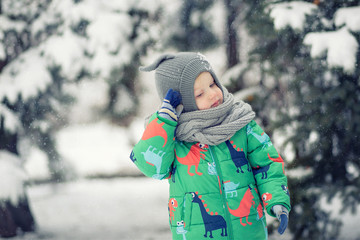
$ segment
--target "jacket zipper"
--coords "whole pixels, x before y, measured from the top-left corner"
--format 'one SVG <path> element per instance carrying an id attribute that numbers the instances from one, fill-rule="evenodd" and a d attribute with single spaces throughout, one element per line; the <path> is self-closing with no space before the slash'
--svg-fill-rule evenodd
<path id="1" fill-rule="evenodd" d="M 212 146 L 209 146 L 210 154 L 212 158 L 213 161 L 215 162 L 216 168 L 217 173 L 219 177 L 220 185 L 221 189 L 218 189 L 221 191 L 220 194 L 222 198 L 222 202 L 225 215 L 225 219 L 227 224 L 228 235 L 228 239 L 232 240 L 233 239 L 233 231 L 231 217 L 229 212 L 226 208 L 226 198 L 224 192 L 223 182 L 223 178 L 220 165 L 219 162 L 215 153 L 213 155 Z"/>

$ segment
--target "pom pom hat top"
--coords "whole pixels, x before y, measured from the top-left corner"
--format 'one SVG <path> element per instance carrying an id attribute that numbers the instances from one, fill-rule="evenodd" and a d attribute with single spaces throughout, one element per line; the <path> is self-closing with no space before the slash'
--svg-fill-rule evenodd
<path id="1" fill-rule="evenodd" d="M 182 103 L 184 107 L 184 112 L 189 112 L 198 110 L 195 99 L 194 92 L 194 83 L 199 74 L 203 72 L 209 72 L 212 76 L 217 86 L 223 91 L 223 87 L 218 80 L 209 63 L 203 55 L 199 53 L 187 52 L 182 52 L 175 54 L 164 54 L 157 58 L 153 63 L 148 66 L 138 68 L 142 71 L 146 71 L 147 72 L 155 70 L 155 78 L 157 90 L 160 100 L 163 100 L 169 88 L 171 88 L 181 93 L 182 99 Z"/>

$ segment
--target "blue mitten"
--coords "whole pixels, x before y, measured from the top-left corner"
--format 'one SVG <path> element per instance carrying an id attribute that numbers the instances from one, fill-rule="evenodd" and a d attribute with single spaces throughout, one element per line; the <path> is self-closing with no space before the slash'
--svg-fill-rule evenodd
<path id="1" fill-rule="evenodd" d="M 283 234 L 287 227 L 288 223 L 288 219 L 289 211 L 284 206 L 280 205 L 274 205 L 272 208 L 273 213 L 275 214 L 280 223 L 278 230 L 279 233 L 282 234 Z"/>
<path id="2" fill-rule="evenodd" d="M 173 121 L 177 121 L 178 120 L 178 116 L 176 110 L 176 108 L 180 103 L 182 99 L 180 93 L 170 88 L 167 93 L 165 97 L 161 107 L 159 111 L 158 112 L 159 116 Z"/>

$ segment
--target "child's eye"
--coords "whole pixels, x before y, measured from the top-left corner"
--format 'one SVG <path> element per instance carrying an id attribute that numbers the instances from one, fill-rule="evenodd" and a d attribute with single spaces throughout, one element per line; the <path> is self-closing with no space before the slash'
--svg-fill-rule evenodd
<path id="1" fill-rule="evenodd" d="M 215 82 L 214 81 L 211 85 L 210 83 L 210 87 L 212 87 L 216 86 Z"/>
<path id="2" fill-rule="evenodd" d="M 203 93 L 199 93 L 201 94 L 196 95 L 196 98 L 200 97 L 204 94 Z"/>

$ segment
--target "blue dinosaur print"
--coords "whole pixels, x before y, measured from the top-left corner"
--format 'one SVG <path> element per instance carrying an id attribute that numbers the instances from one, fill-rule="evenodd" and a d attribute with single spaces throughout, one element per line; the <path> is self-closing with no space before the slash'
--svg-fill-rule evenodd
<path id="1" fill-rule="evenodd" d="M 239 168 L 242 174 L 243 173 L 245 172 L 242 170 L 242 166 L 247 165 L 247 169 L 249 173 L 251 170 L 250 165 L 247 159 L 246 158 L 245 153 L 242 151 L 236 151 L 228 139 L 226 142 L 226 143 L 231 155 L 231 157 L 236 167 L 236 172 L 239 173 Z"/>
<path id="2" fill-rule="evenodd" d="M 235 184 L 235 183 L 230 181 L 226 181 L 225 183 L 224 181 L 223 187 L 224 185 L 224 190 L 226 194 L 226 198 L 228 198 L 228 194 L 231 194 L 231 198 L 233 197 L 237 197 L 237 193 L 236 189 L 240 184 L 241 183 Z M 235 196 L 233 196 L 234 194 L 235 192 Z"/>
<path id="3" fill-rule="evenodd" d="M 141 152 L 144 156 L 145 161 L 149 164 L 153 166 L 155 166 L 157 173 L 151 177 L 157 179 L 161 179 L 167 174 L 160 174 L 162 159 L 165 154 L 166 153 L 160 150 L 156 153 L 154 152 L 158 149 L 150 145 L 146 151 L 146 152 Z"/>
<path id="4" fill-rule="evenodd" d="M 130 159 L 134 162 L 136 161 L 136 159 L 134 155 L 134 154 L 133 150 L 130 155 Z"/>
<path id="5" fill-rule="evenodd" d="M 176 166 L 173 166 L 171 170 L 171 179 L 174 184 L 175 182 L 175 178 Z"/>
<path id="6" fill-rule="evenodd" d="M 287 186 L 285 185 L 281 185 L 282 188 L 285 193 L 290 197 L 290 194 Z"/>
<path id="7" fill-rule="evenodd" d="M 248 136 L 250 134 L 253 136 L 263 145 L 262 148 L 263 149 L 273 145 L 271 141 L 270 142 L 270 137 L 264 132 L 260 135 L 254 131 L 254 130 L 249 124 L 247 127 L 247 132 Z"/>
<path id="8" fill-rule="evenodd" d="M 253 174 L 255 175 L 261 173 L 262 175 L 261 179 L 267 179 L 268 176 L 267 173 L 270 167 L 270 165 L 267 165 L 267 166 L 255 168 L 253 168 Z"/>
<path id="9" fill-rule="evenodd" d="M 221 236 L 227 236 L 227 225 L 225 220 L 221 215 L 217 215 L 217 213 L 214 214 L 216 215 L 210 215 L 204 206 L 204 202 L 200 199 L 202 197 L 197 195 L 197 193 L 193 192 L 192 191 L 193 201 L 191 202 L 199 204 L 200 210 L 203 220 L 205 227 L 205 232 L 204 237 L 207 237 L 209 231 L 210 235 L 208 236 L 213 239 L 212 231 L 219 229 L 222 229 Z"/>

